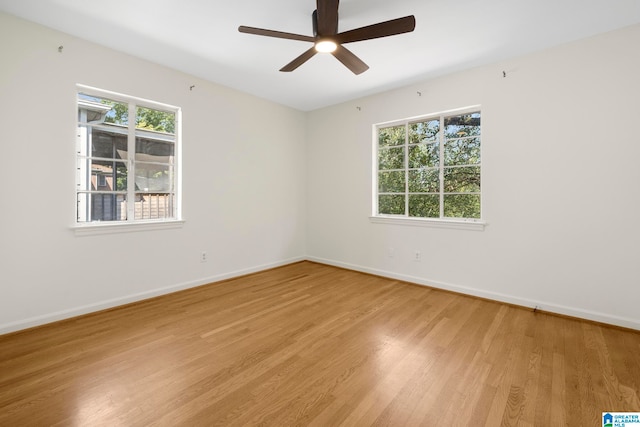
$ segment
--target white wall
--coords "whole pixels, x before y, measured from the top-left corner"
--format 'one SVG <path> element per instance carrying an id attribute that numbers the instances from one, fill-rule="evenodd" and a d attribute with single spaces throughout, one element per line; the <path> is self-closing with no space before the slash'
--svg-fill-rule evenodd
<path id="1" fill-rule="evenodd" d="M 305 188 L 304 184 L 305 140 L 305 114 L 92 44 L 91 43 L 0 13 L 0 139 L 2 143 L 0 230 L 0 333 L 7 332 L 162 293 L 301 259 L 305 253 Z M 75 83 L 80 83 L 183 107 L 184 226 L 179 229 L 78 237 L 70 228 L 74 221 Z M 208 251 L 209 263 L 199 263 L 200 251 Z"/>
<path id="2" fill-rule="evenodd" d="M 637 131 L 640 63 L 637 53 L 640 30 L 637 26 L 504 63 L 488 66 L 305 114 L 165 68 L 0 13 L 0 130 L 2 149 L 0 208 L 0 334 L 154 295 L 306 258 L 557 312 L 640 329 L 640 270 L 637 226 L 640 143 Z M 79 237 L 71 230 L 74 214 L 75 87 L 76 82 L 181 106 L 184 114 L 184 226 L 180 229 Z M 371 210 L 372 124 L 464 106 L 481 103 L 483 118 L 483 213 L 489 225 L 481 232 L 373 224 L 368 219 Z M 424 254 L 420 263 L 409 260 L 415 248 Z M 199 263 L 199 253 L 206 249 L 210 262 Z M 387 257 L 387 248 L 395 247 L 395 258 Z"/>
<path id="3" fill-rule="evenodd" d="M 513 60 L 433 80 L 310 113 L 308 117 L 308 190 L 307 253 L 311 259 L 433 286 L 455 290 L 541 309 L 640 329 L 640 232 L 637 224 L 640 213 L 640 105 L 640 56 L 637 47 L 640 42 L 640 26 L 636 26 Z M 483 211 L 488 225 L 483 232 L 377 224 L 371 223 L 372 124 L 477 104 L 482 105 L 483 135 Z M 411 261 L 412 250 L 422 250 L 422 262 Z M 396 248 L 394 258 L 387 257 L 388 247 Z"/>

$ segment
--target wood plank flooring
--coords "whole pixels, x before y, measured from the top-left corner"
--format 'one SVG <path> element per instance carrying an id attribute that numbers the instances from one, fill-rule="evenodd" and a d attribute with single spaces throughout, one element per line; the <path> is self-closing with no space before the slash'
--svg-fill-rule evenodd
<path id="1" fill-rule="evenodd" d="M 9 335 L 0 336 L 0 426 L 289 426 L 300 425 L 323 426 L 600 426 L 602 411 L 640 411 L 640 333 L 564 318 L 309 262 L 303 262 Z"/>

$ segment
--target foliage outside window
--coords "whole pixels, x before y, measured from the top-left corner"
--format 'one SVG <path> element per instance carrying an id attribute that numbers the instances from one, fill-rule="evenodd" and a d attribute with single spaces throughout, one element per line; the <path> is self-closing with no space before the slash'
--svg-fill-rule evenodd
<path id="1" fill-rule="evenodd" d="M 90 88 L 80 87 L 77 96 L 78 129 L 77 136 L 76 223 L 81 224 L 104 222 L 124 222 L 165 221 L 179 219 L 177 154 L 179 141 L 176 130 L 179 125 L 179 108 Z"/>
<path id="2" fill-rule="evenodd" d="M 375 205 L 374 211 L 377 216 L 461 220 L 479 220 L 481 216 L 481 141 L 480 110 L 444 114 L 377 126 L 377 151 Z"/>

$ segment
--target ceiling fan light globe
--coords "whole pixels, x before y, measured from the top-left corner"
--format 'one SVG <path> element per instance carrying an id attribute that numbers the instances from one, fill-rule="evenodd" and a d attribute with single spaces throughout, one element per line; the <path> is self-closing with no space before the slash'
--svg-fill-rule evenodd
<path id="1" fill-rule="evenodd" d="M 337 48 L 337 44 L 334 42 L 330 40 L 321 40 L 316 43 L 315 46 L 316 51 L 320 53 L 329 53 L 334 52 Z"/>

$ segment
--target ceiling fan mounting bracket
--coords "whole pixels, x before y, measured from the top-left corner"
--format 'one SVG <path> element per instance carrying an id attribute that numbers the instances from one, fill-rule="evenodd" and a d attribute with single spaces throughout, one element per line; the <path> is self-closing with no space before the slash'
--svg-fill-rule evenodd
<path id="1" fill-rule="evenodd" d="M 325 36 L 326 37 L 328 35 L 319 34 L 318 29 L 318 11 L 317 9 L 313 11 L 312 16 L 312 22 L 313 36 L 316 38 Z M 339 34 L 338 33 L 338 23 L 336 20 L 335 27 L 331 35 Z"/>

